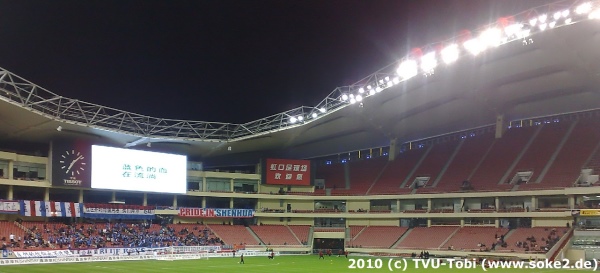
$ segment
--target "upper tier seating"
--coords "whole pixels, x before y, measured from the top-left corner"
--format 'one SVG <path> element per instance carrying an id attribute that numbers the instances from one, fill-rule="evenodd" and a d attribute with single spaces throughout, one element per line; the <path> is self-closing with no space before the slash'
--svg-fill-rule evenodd
<path id="1" fill-rule="evenodd" d="M 586 119 L 578 122 L 567 140 L 540 183 L 525 184 L 520 186 L 519 190 L 560 187 L 569 187 L 573 185 L 579 176 L 584 164 L 600 141 L 600 121 Z"/>
<path id="2" fill-rule="evenodd" d="M 539 127 L 525 127 L 523 128 L 512 128 L 507 130 L 502 138 L 496 139 L 491 149 L 485 157 L 469 181 L 476 191 L 498 191 L 511 189 L 512 185 L 504 183 L 500 184 L 500 181 L 519 154 L 524 148 L 535 132 Z"/>
<path id="3" fill-rule="evenodd" d="M 403 182 L 405 181 L 407 177 L 414 168 L 427 149 L 412 149 L 397 155 L 394 161 L 389 162 L 378 181 L 373 186 L 369 192 L 369 194 L 405 194 L 409 193 L 413 190 L 408 187 L 401 187 Z"/>

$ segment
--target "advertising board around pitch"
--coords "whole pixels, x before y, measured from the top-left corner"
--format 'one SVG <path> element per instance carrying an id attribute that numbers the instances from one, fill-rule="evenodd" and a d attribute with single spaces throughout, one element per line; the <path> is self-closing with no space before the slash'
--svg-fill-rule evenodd
<path id="1" fill-rule="evenodd" d="M 95 189 L 103 189 L 168 193 L 173 193 L 182 194 L 186 192 L 187 165 L 187 156 L 180 155 L 125 149 L 93 145 L 92 148 L 92 172 L 91 187 Z"/>

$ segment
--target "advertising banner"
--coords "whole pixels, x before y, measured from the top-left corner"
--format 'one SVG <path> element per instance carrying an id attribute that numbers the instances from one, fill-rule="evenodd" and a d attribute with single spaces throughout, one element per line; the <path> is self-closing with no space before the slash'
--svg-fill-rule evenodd
<path id="1" fill-rule="evenodd" d="M 254 210 L 250 209 L 225 209 L 203 208 L 184 208 L 179 209 L 178 216 L 183 217 L 211 218 L 250 218 L 254 217 Z"/>
<path id="2" fill-rule="evenodd" d="M 307 186 L 311 185 L 311 169 L 309 160 L 276 159 L 266 159 L 265 178 L 265 184 L 284 185 L 300 185 Z"/>

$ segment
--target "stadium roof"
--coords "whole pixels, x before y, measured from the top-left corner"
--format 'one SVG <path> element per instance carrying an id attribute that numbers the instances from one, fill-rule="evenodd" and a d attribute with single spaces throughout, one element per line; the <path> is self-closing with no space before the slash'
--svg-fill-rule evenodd
<path id="1" fill-rule="evenodd" d="M 465 48 L 456 63 L 446 65 L 440 62 L 433 73 L 418 73 L 404 79 L 396 73 L 398 66 L 408 60 L 418 60 L 423 56 L 414 54 L 379 71 L 352 85 L 338 88 L 316 106 L 298 108 L 244 124 L 177 120 L 145 116 L 63 97 L 42 88 L 5 70 L 0 71 L 0 95 L 3 102 L 0 111 L 0 140 L 11 141 L 45 142 L 68 134 L 101 139 L 114 145 L 128 147 L 151 143 L 152 147 L 186 154 L 193 158 L 220 158 L 242 162 L 250 162 L 262 155 L 289 157 L 312 157 L 352 150 L 388 145 L 391 138 L 401 142 L 495 123 L 497 114 L 504 114 L 508 120 L 596 109 L 600 101 L 600 53 L 596 50 L 600 42 L 600 20 L 589 20 L 589 12 L 568 22 L 562 17 L 557 25 L 541 28 L 539 22 L 523 22 L 530 31 L 526 36 L 505 37 L 500 46 L 494 46 L 474 57 Z M 451 43 L 446 42 L 421 48 L 425 53 Z M 374 90 L 378 84 L 386 89 L 370 95 L 366 89 L 370 84 Z M 360 95 L 363 101 L 351 104 L 349 95 Z M 538 18 L 544 14 L 527 12 L 524 17 Z M 572 5 L 569 12 L 573 15 L 578 6 Z M 490 26 L 472 33 L 484 33 Z M 396 78 L 400 78 L 396 84 L 388 84 Z M 548 14 L 548 22 L 552 21 L 553 14 Z M 452 42 L 457 42 L 462 37 L 456 37 Z"/>

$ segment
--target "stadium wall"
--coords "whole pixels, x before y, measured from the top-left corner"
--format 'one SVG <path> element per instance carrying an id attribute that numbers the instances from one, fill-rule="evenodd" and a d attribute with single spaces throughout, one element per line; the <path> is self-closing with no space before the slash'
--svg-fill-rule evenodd
<path id="1" fill-rule="evenodd" d="M 573 221 L 573 217 L 566 217 L 562 218 L 536 218 L 532 219 L 532 225 L 538 227 L 564 227 L 568 224 L 570 225 Z"/>
<path id="2" fill-rule="evenodd" d="M 348 226 L 399 226 L 399 219 L 350 219 L 346 222 Z"/>

